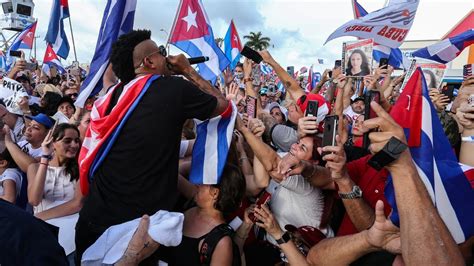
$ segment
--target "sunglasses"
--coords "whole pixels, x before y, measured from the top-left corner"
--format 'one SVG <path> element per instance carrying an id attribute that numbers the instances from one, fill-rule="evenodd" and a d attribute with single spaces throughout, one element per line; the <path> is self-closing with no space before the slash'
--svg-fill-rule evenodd
<path id="1" fill-rule="evenodd" d="M 66 96 L 71 97 L 78 97 L 78 93 L 74 93 L 70 94 L 66 94 Z"/>
<path id="2" fill-rule="evenodd" d="M 168 56 L 167 55 L 167 53 L 166 48 L 162 45 L 161 44 L 158 48 L 158 50 L 151 53 L 144 57 L 141 61 L 140 65 L 134 68 L 136 69 L 144 66 L 144 62 L 145 58 L 147 58 L 153 55 L 158 53 L 159 54 L 164 57 Z"/>

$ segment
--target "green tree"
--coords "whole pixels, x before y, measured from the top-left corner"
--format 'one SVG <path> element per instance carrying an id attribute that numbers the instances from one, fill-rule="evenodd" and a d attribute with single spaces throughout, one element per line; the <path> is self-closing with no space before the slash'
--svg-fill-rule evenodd
<path id="1" fill-rule="evenodd" d="M 245 45 L 246 45 L 256 50 L 263 50 L 267 49 L 270 45 L 270 43 L 271 39 L 268 37 L 263 37 L 261 32 L 260 31 L 256 33 L 251 31 L 249 35 L 245 35 L 244 37 L 247 41 Z"/>

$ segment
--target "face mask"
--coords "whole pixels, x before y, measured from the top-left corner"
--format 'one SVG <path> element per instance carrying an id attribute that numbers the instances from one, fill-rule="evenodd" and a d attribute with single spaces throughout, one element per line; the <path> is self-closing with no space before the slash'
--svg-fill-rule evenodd
<path id="1" fill-rule="evenodd" d="M 244 73 L 235 73 L 235 77 L 238 79 L 242 79 L 244 77 Z"/>

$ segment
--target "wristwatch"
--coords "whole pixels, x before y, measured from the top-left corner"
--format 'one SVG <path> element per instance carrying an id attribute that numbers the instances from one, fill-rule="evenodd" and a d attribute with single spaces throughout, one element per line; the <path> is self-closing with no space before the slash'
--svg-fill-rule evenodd
<path id="1" fill-rule="evenodd" d="M 355 185 L 352 187 L 352 191 L 348 193 L 343 193 L 339 192 L 339 195 L 341 199 L 353 199 L 362 198 L 362 191 L 359 186 Z"/>
<path id="2" fill-rule="evenodd" d="M 281 238 L 276 240 L 276 242 L 280 245 L 286 243 L 291 240 L 291 237 L 288 231 L 286 231 L 282 236 Z"/>

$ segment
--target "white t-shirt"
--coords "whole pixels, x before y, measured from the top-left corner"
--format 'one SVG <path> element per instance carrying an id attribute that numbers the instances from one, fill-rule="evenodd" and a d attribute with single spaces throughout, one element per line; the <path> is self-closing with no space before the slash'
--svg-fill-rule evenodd
<path id="1" fill-rule="evenodd" d="M 24 140 L 21 141 L 17 143 L 21 150 L 28 154 L 34 158 L 41 157 L 42 152 L 41 147 L 34 149 L 28 141 Z"/>
<path id="2" fill-rule="evenodd" d="M 21 172 L 18 169 L 14 168 L 7 168 L 0 176 L 0 196 L 3 196 L 4 194 L 3 183 L 5 180 L 12 180 L 15 182 L 16 186 L 16 190 L 17 196 L 20 194 L 22 178 Z"/>

